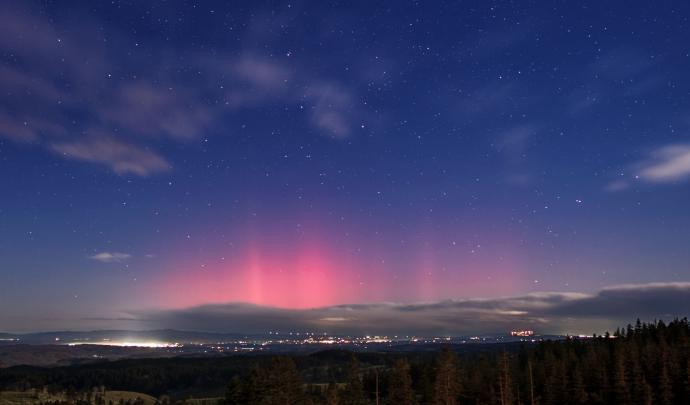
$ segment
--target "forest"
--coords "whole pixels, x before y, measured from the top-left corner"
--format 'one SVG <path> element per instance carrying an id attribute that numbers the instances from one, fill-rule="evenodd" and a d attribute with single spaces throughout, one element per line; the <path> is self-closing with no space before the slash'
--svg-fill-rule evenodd
<path id="1" fill-rule="evenodd" d="M 183 403 L 186 398 L 214 397 L 213 403 L 258 405 L 289 404 L 365 405 L 374 404 L 419 405 L 544 405 L 617 404 L 646 405 L 650 404 L 671 405 L 690 404 L 690 326 L 686 318 L 668 322 L 636 323 L 606 335 L 513 345 L 494 345 L 483 350 L 464 351 L 452 345 L 433 352 L 395 353 L 362 353 L 332 350 L 297 356 L 237 356 L 221 358 L 191 358 L 126 360 L 56 368 L 14 367 L 0 370 L 0 390 L 25 390 L 38 388 L 52 392 L 70 392 L 75 400 L 44 402 L 52 404 L 108 404 L 98 395 L 80 396 L 75 393 L 112 389 L 136 391 L 153 396 L 159 404 Z M 122 404 L 138 402 L 120 400 Z"/>

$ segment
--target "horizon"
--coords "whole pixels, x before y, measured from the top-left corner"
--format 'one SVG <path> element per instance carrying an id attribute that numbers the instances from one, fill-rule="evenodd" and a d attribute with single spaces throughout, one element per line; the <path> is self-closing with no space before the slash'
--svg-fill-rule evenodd
<path id="1" fill-rule="evenodd" d="M 557 335 L 602 333 L 633 322 L 683 318 L 690 313 L 690 82 L 689 4 L 632 4 L 622 1 L 541 5 L 476 1 L 423 4 L 413 1 L 392 4 L 289 2 L 147 4 L 97 1 L 58 2 L 32 1 L 0 5 L 0 305 L 0 333 L 166 329 L 239 334 L 273 330 L 319 330 L 350 334 L 472 335 L 522 329 Z"/>
<path id="2" fill-rule="evenodd" d="M 386 302 L 347 304 L 309 308 L 274 307 L 244 302 L 212 303 L 191 307 L 131 312 L 129 318 L 106 319 L 80 319 L 80 323 L 92 325 L 72 328 L 0 330 L 0 333 L 20 335 L 27 334 L 56 333 L 141 332 L 168 331 L 215 334 L 264 335 L 271 333 L 290 334 L 298 332 L 325 333 L 336 336 L 394 335 L 409 336 L 459 336 L 505 334 L 512 330 L 532 330 L 541 335 L 602 335 L 640 320 L 644 322 L 668 321 L 685 318 L 690 300 L 690 282 L 684 283 L 666 283 L 632 284 L 607 287 L 593 294 L 566 292 L 534 292 L 519 296 L 488 298 L 449 299 L 414 303 Z M 637 314 L 635 319 L 630 318 L 630 312 Z M 115 324 L 129 327 L 114 328 Z"/>

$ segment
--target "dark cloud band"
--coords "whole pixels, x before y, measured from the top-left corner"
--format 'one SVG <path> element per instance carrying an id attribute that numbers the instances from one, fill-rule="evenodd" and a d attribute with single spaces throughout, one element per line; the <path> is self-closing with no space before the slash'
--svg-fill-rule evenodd
<path id="1" fill-rule="evenodd" d="M 275 308 L 242 303 L 207 305 L 178 310 L 156 311 L 134 314 L 137 318 L 157 327 L 228 332 L 261 333 L 271 331 L 314 331 L 347 334 L 395 334 L 454 335 L 501 332 L 515 328 L 532 328 L 544 333 L 602 333 L 598 328 L 612 328 L 634 320 L 630 318 L 661 319 L 685 316 L 690 310 L 690 283 L 653 283 L 610 287 L 593 294 L 561 292 L 528 294 L 523 296 L 489 299 L 449 300 L 429 303 L 407 304 L 388 303 L 344 305 L 302 310 Z"/>

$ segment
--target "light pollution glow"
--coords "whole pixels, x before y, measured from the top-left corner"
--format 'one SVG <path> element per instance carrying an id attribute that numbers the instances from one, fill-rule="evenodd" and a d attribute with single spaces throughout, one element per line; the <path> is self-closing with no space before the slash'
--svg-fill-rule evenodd
<path id="1" fill-rule="evenodd" d="M 130 347 L 147 348 L 164 348 L 177 347 L 181 346 L 177 343 L 171 343 L 155 341 L 115 341 L 103 340 L 105 341 L 93 342 L 76 342 L 68 343 L 67 346 L 93 345 L 104 346 Z"/>

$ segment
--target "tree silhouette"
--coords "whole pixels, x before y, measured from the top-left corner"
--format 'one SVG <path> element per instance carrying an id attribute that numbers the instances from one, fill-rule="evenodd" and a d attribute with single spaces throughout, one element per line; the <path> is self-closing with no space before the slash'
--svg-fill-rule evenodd
<path id="1" fill-rule="evenodd" d="M 436 377 L 434 387 L 434 405 L 456 405 L 459 391 L 457 364 L 457 356 L 450 348 L 445 347 L 438 356 L 436 370 Z"/>
<path id="2" fill-rule="evenodd" d="M 412 388 L 412 381 L 410 373 L 410 367 L 407 361 L 403 359 L 397 359 L 390 374 L 389 383 L 388 403 L 392 405 L 416 405 L 417 403 L 414 392 Z"/>
<path id="3" fill-rule="evenodd" d="M 265 396 L 262 402 L 267 405 L 291 405 L 300 403 L 303 399 L 302 386 L 302 379 L 292 358 L 285 356 L 277 356 L 272 359 L 270 367 L 266 374 L 265 389 Z"/>
<path id="4" fill-rule="evenodd" d="M 347 372 L 347 380 L 345 388 L 342 392 L 342 395 L 340 403 L 342 405 L 366 405 L 367 402 L 361 378 L 361 374 L 360 363 L 356 357 L 352 356 Z"/>

